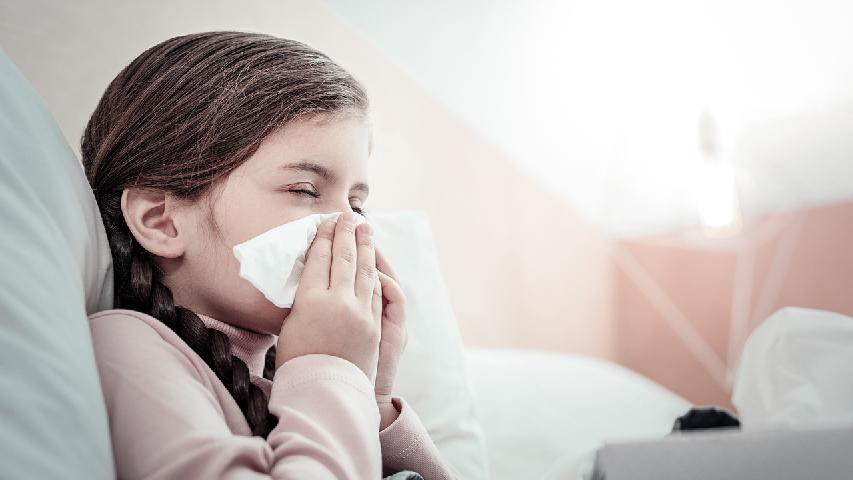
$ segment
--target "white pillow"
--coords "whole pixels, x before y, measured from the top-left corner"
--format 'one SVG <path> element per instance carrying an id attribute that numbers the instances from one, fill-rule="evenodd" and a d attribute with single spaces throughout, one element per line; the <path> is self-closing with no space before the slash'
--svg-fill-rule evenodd
<path id="1" fill-rule="evenodd" d="M 106 410 L 103 400 L 88 327 L 87 313 L 112 307 L 112 283 L 110 252 L 94 197 L 80 165 L 42 101 L 1 49 L 0 54 L 0 273 L 0 413 L 0 466 L 4 478 L 115 478 Z"/>
<path id="2" fill-rule="evenodd" d="M 606 441 L 652 439 L 661 438 L 670 432 L 676 418 L 691 409 L 690 403 L 672 392 L 644 377 L 616 364 L 586 356 L 513 349 L 470 349 L 466 351 L 470 375 L 487 442 L 491 472 L 493 480 L 538 479 L 575 479 L 592 469 L 595 451 Z"/>
<path id="3" fill-rule="evenodd" d="M 442 455 L 466 480 L 479 480 L 488 478 L 485 440 L 477 415 L 471 387 L 468 379 L 462 340 L 450 303 L 440 270 L 428 221 L 424 215 L 417 213 L 367 214 L 375 232 L 376 245 L 387 259 L 396 273 L 407 298 L 407 312 L 408 344 L 402 356 L 395 386 L 395 393 L 405 398 L 419 416 Z"/>

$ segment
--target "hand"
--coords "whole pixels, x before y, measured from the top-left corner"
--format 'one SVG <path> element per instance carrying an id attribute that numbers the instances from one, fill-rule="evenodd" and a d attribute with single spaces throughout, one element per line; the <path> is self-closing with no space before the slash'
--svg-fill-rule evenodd
<path id="1" fill-rule="evenodd" d="M 405 309 L 406 298 L 390 265 L 378 249 L 375 253 L 382 295 L 381 322 L 381 338 L 379 348 L 379 356 L 375 386 L 375 393 L 378 404 L 390 403 L 392 390 L 396 376 L 400 357 L 406 346 L 408 337 L 407 333 Z"/>
<path id="2" fill-rule="evenodd" d="M 313 353 L 331 354 L 352 362 L 371 378 L 378 362 L 380 335 L 381 297 L 372 230 L 368 223 L 355 227 L 353 213 L 347 213 L 334 220 L 326 220 L 320 226 L 308 252 L 304 268 L 291 310 L 283 323 L 277 344 L 275 369 L 292 358 Z"/>

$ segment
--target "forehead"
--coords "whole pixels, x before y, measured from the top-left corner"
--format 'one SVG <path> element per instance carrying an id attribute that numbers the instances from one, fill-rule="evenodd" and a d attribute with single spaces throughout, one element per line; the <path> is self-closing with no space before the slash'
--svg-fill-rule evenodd
<path id="1" fill-rule="evenodd" d="M 320 115 L 292 121 L 268 136 L 255 153 L 239 168 L 247 171 L 243 173 L 271 174 L 279 172 L 284 165 L 301 162 L 310 162 L 324 166 L 334 174 L 338 180 L 352 182 L 361 181 L 366 182 L 368 157 L 370 153 L 370 128 L 366 119 L 359 115 L 350 114 L 346 115 Z"/>

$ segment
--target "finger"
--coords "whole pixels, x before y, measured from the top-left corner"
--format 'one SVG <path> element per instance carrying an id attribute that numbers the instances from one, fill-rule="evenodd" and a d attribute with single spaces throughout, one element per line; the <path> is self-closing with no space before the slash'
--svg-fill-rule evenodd
<path id="1" fill-rule="evenodd" d="M 383 299 L 382 312 L 383 322 L 387 320 L 401 328 L 405 328 L 406 317 L 405 312 L 405 296 L 402 289 L 396 281 L 384 273 L 380 272 L 379 277 L 380 281 L 378 282 L 382 288 Z"/>
<path id="2" fill-rule="evenodd" d="M 405 302 L 405 296 L 402 289 L 397 281 L 388 275 L 381 271 L 379 273 L 379 282 L 382 288 L 383 295 L 387 299 L 389 303 L 396 303 L 400 304 Z"/>
<path id="3" fill-rule="evenodd" d="M 377 268 L 392 278 L 397 282 L 397 277 L 390 265 L 390 264 L 378 248 L 374 250 L 377 262 Z"/>
<path id="4" fill-rule="evenodd" d="M 380 281 L 375 281 L 371 304 L 371 309 L 374 319 L 377 323 L 381 323 L 382 313 L 383 300 L 382 287 Z"/>
<path id="5" fill-rule="evenodd" d="M 332 251 L 333 239 L 335 232 L 335 220 L 326 220 L 319 225 L 314 239 L 307 253 L 305 265 L 300 280 L 300 284 L 327 289 L 329 288 L 330 273 L 330 269 L 332 258 Z"/>
<path id="6" fill-rule="evenodd" d="M 330 280 L 330 287 L 334 289 L 340 288 L 352 292 L 354 288 L 357 255 L 355 241 L 355 228 L 354 213 L 346 212 L 338 217 L 335 229 L 332 251 L 331 273 Z"/>
<path id="7" fill-rule="evenodd" d="M 357 297 L 364 300 L 365 307 L 371 302 L 374 289 L 374 285 L 378 282 L 376 265 L 374 244 L 371 225 L 367 223 L 363 223 L 356 228 L 357 260 L 357 271 L 355 281 L 355 293 Z"/>

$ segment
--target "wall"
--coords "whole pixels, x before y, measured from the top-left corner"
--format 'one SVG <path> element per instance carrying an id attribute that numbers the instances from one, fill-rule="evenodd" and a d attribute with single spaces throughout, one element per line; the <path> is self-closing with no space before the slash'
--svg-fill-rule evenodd
<path id="1" fill-rule="evenodd" d="M 730 385 L 741 348 L 749 332 L 775 311 L 785 305 L 829 310 L 853 316 L 853 202 L 826 206 L 770 215 L 752 221 L 752 227 L 737 238 L 721 242 L 710 242 L 689 231 L 619 242 L 616 248 L 623 253 L 614 257 L 614 327 L 617 356 L 620 362 L 677 391 L 695 403 L 730 406 Z M 725 368 L 721 379 L 703 364 L 703 343 Z M 644 272 L 639 277 L 630 267 L 632 262 Z M 692 344 L 691 331 L 698 335 L 699 344 Z M 687 326 L 679 336 L 679 321 Z M 662 302 L 655 292 L 667 299 Z"/>

